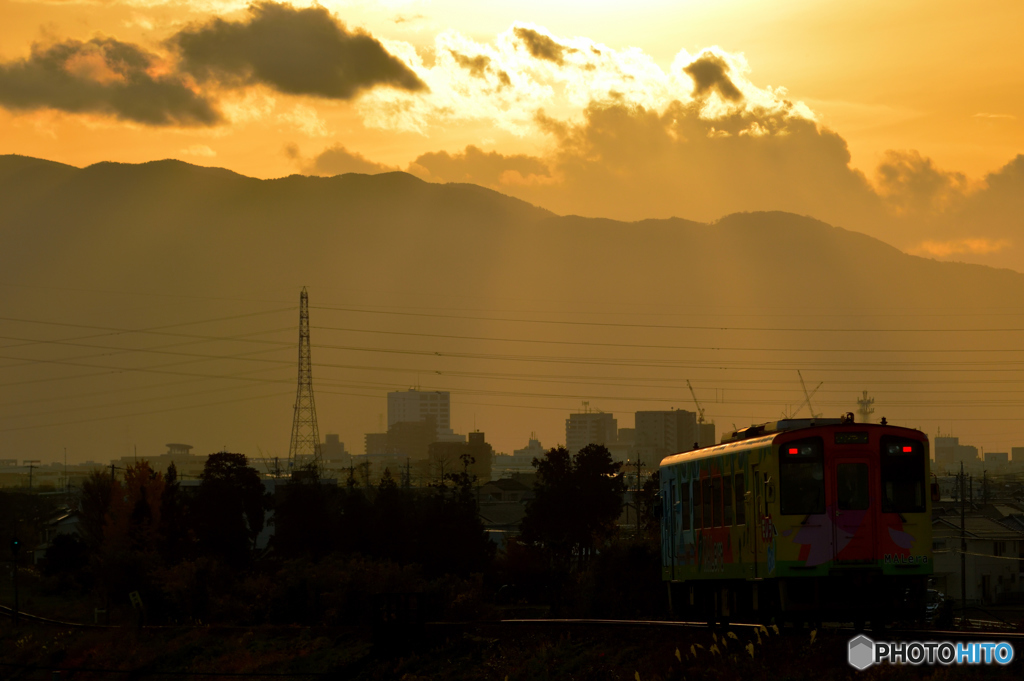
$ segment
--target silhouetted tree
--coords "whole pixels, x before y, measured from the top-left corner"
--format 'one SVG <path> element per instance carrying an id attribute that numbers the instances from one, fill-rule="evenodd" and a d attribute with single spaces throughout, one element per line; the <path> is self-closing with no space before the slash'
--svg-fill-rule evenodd
<path id="1" fill-rule="evenodd" d="M 428 574 L 443 574 L 448 573 L 466 575 L 483 571 L 490 565 L 495 553 L 495 546 L 489 539 L 479 515 L 473 486 L 477 478 L 467 471 L 474 460 L 471 455 L 462 455 L 463 471 L 459 473 L 447 473 L 446 480 L 454 485 L 450 488 L 442 482 L 436 484 L 434 492 L 421 501 L 422 510 L 416 514 L 416 560 L 421 561 Z"/>
<path id="2" fill-rule="evenodd" d="M 93 470 L 83 483 L 80 499 L 82 531 L 84 540 L 92 551 L 98 551 L 103 541 L 104 531 L 104 526 L 110 506 L 113 482 L 110 476 L 99 470 Z"/>
<path id="3" fill-rule="evenodd" d="M 413 510 L 409 497 L 400 490 L 389 469 L 385 467 L 373 504 L 372 522 L 373 526 L 371 534 L 374 554 L 380 557 L 403 562 L 409 558 L 409 544 L 410 524 L 413 519 Z"/>
<path id="4" fill-rule="evenodd" d="M 567 570 L 585 566 L 597 546 L 615 533 L 617 519 L 621 513 L 624 484 L 620 470 L 622 464 L 613 462 L 606 447 L 591 444 L 572 457 L 564 447 L 553 448 L 542 458 L 532 462 L 538 473 L 534 494 L 521 527 L 523 540 L 543 548 L 555 565 Z"/>
<path id="5" fill-rule="evenodd" d="M 265 513 L 270 507 L 270 501 L 256 470 L 250 467 L 244 454 L 221 452 L 209 455 L 201 477 L 202 482 L 190 509 L 191 525 L 198 540 L 199 551 L 205 555 L 220 556 L 236 567 L 248 562 L 257 537 L 264 527 Z"/>
<path id="6" fill-rule="evenodd" d="M 337 504 L 338 496 L 336 488 L 322 485 L 317 467 L 312 465 L 303 469 L 300 475 L 294 475 L 288 485 L 279 492 L 280 498 L 275 507 L 274 523 L 275 529 L 273 543 L 275 550 L 287 557 L 310 555 L 318 559 L 335 550 L 338 532 L 337 521 L 341 511 Z"/>
<path id="7" fill-rule="evenodd" d="M 158 529 L 160 552 L 165 562 L 170 565 L 176 564 L 184 559 L 189 540 L 186 503 L 184 495 L 181 491 L 176 465 L 172 461 L 167 470 L 164 489 L 161 499 Z"/>

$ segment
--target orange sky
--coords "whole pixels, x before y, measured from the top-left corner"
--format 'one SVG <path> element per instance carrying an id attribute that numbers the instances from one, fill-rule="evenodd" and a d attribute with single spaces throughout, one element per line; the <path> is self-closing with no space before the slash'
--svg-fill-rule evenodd
<path id="1" fill-rule="evenodd" d="M 868 2 L 844 4 L 798 0 L 775 2 L 633 2 L 625 12 L 621 3 L 601 2 L 572 3 L 476 3 L 389 0 L 385 2 L 329 2 L 324 5 L 349 27 L 363 27 L 392 50 L 400 43 L 427 57 L 443 33 L 490 46 L 516 22 L 527 22 L 561 39 L 581 37 L 623 52 L 631 48 L 667 73 L 680 49 L 695 55 L 714 44 L 727 53 L 745 56 L 753 86 L 783 86 L 849 143 L 853 166 L 871 174 L 886 149 L 915 149 L 942 168 L 977 178 L 1000 167 L 1024 148 L 1024 87 L 1019 30 L 1024 23 L 1024 6 L 1015 1 L 947 2 Z M 298 170 L 281 149 L 291 143 L 310 156 L 337 142 L 377 162 L 403 167 L 423 152 L 461 149 L 470 144 L 503 152 L 542 152 L 549 142 L 537 129 L 510 130 L 494 123 L 485 112 L 469 121 L 435 121 L 414 133 L 372 123 L 361 103 L 283 94 L 262 87 L 234 93 L 229 122 L 209 130 L 155 129 L 92 113 L 71 115 L 44 108 L 0 113 L 0 151 L 39 156 L 79 165 L 103 160 L 140 161 L 172 156 L 266 178 Z M 109 36 L 164 53 L 163 41 L 189 22 L 216 16 L 243 17 L 245 2 L 203 0 L 170 3 L 151 0 L 43 2 L 0 0 L 0 57 L 9 61 L 27 56 L 32 43 Z M 580 107 L 555 94 L 530 98 L 529 105 L 541 104 L 565 117 L 578 116 Z"/>

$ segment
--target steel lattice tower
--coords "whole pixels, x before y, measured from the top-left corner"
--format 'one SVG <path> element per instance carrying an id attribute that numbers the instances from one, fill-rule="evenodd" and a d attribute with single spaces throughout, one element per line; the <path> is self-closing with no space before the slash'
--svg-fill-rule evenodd
<path id="1" fill-rule="evenodd" d="M 300 297 L 300 312 L 298 366 L 298 382 L 289 452 L 289 460 L 292 465 L 293 470 L 303 465 L 314 464 L 319 470 L 321 466 L 320 445 L 312 383 L 312 375 L 308 299 L 307 290 L 303 287 Z"/>

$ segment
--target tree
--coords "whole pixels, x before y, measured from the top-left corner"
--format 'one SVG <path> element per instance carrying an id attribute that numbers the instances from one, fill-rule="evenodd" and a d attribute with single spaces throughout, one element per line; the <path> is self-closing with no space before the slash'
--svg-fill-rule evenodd
<path id="1" fill-rule="evenodd" d="M 161 499 L 159 523 L 158 528 L 160 551 L 165 562 L 170 565 L 174 565 L 184 559 L 189 540 L 187 524 L 187 509 L 184 496 L 181 491 L 176 467 L 173 461 L 166 470 L 164 491 Z"/>
<path id="2" fill-rule="evenodd" d="M 98 551 L 103 541 L 103 531 L 110 505 L 113 483 L 111 477 L 99 470 L 93 470 L 83 483 L 80 500 L 83 535 L 85 541 L 92 551 Z"/>
<path id="3" fill-rule="evenodd" d="M 645 481 L 641 490 L 636 496 L 636 507 L 638 519 L 638 535 L 656 542 L 660 542 L 660 471 L 654 471 L 652 475 Z"/>
<path id="4" fill-rule="evenodd" d="M 473 457 L 467 453 L 461 456 L 463 467 L 462 473 L 447 473 L 440 483 L 433 483 L 434 491 L 421 502 L 419 512 L 415 514 L 415 529 L 416 558 L 421 561 L 428 574 L 442 574 L 447 573 L 465 575 L 483 571 L 491 562 L 495 553 L 495 546 L 489 539 L 479 515 L 476 498 L 473 487 L 477 477 L 469 473 L 469 467 L 473 462 Z M 444 480 L 453 483 L 453 488 L 444 484 Z"/>
<path id="5" fill-rule="evenodd" d="M 244 454 L 222 452 L 209 455 L 201 477 L 202 482 L 190 510 L 191 524 L 199 543 L 199 550 L 206 555 L 220 556 L 236 567 L 246 564 L 265 523 L 265 513 L 270 507 L 270 500 L 256 470 L 250 467 Z"/>
<path id="6" fill-rule="evenodd" d="M 289 483 L 283 490 L 280 501 L 276 504 L 274 520 L 275 532 L 273 540 L 275 550 L 286 556 L 291 557 L 307 554 L 320 558 L 334 550 L 338 536 L 337 518 L 341 515 L 337 508 L 337 488 L 325 487 L 320 480 L 319 470 L 314 463 L 303 468 L 300 475 L 293 475 Z"/>
<path id="7" fill-rule="evenodd" d="M 126 467 L 123 482 L 115 480 L 111 483 L 110 500 L 103 531 L 104 535 L 104 545 L 108 551 L 146 551 L 155 550 L 157 541 L 157 530 L 160 520 L 161 500 L 165 486 L 163 476 L 158 472 L 153 471 L 147 461 L 141 460 Z"/>
<path id="8" fill-rule="evenodd" d="M 616 522 L 621 513 L 624 482 L 620 472 L 621 464 L 613 461 L 606 447 L 590 444 L 572 457 L 564 447 L 553 448 L 543 458 L 532 460 L 539 476 L 534 489 L 535 496 L 528 506 L 522 525 L 522 539 L 543 548 L 554 565 L 568 570 L 584 568 L 596 548 L 617 531 Z"/>

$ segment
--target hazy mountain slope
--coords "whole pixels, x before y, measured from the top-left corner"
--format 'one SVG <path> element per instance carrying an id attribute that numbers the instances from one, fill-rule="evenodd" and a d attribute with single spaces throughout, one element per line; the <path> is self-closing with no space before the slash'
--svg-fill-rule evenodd
<path id="1" fill-rule="evenodd" d="M 459 395 L 462 431 L 475 425 L 519 447 L 532 430 L 557 443 L 565 413 L 586 398 L 612 411 L 690 405 L 684 379 L 694 379 L 704 397 L 727 385 L 731 401 L 708 412 L 726 423 L 777 415 L 782 407 L 801 402 L 795 369 L 836 389 L 820 403 L 829 413 L 850 410 L 859 388 L 899 390 L 922 381 L 984 379 L 1005 367 L 989 364 L 979 374 L 971 362 L 1015 357 L 969 353 L 1017 351 L 1017 333 L 974 330 L 1016 326 L 1006 313 L 1024 308 L 1024 274 L 913 257 L 875 239 L 797 215 L 778 213 L 735 214 L 709 225 L 680 219 L 623 222 L 556 215 L 478 186 L 429 184 L 403 173 L 261 180 L 173 161 L 131 165 L 104 163 L 81 169 L 20 157 L 0 157 L 0 299 L 3 303 L 0 403 L 26 406 L 0 418 L 0 448 L 58 447 L 72 437 L 124 449 L 135 440 L 270 451 L 286 449 L 294 371 L 295 300 L 302 285 L 311 292 L 322 432 L 340 431 L 352 450 L 361 451 L 361 433 L 376 430 L 386 390 L 414 384 Z M 890 418 L 950 419 L 965 413 L 957 401 L 928 406 L 928 387 L 916 393 L 880 394 Z M 268 315 L 183 328 L 197 338 L 123 334 L 103 329 L 144 329 L 253 313 Z M 200 344 L 208 338 L 255 334 L 280 346 Z M 193 382 L 168 403 L 173 380 Z M 282 392 L 238 404 L 261 390 Z"/>

